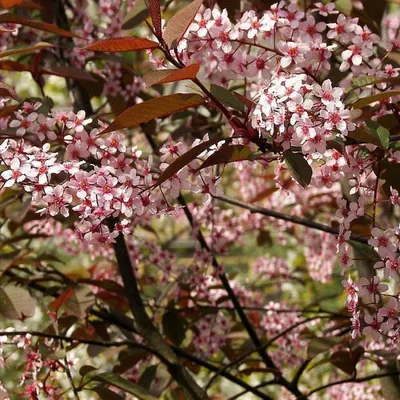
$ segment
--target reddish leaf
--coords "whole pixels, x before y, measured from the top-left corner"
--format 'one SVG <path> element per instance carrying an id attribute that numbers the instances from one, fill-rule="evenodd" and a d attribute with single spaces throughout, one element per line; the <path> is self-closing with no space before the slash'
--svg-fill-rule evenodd
<path id="1" fill-rule="evenodd" d="M 23 0 L 0 0 L 0 4 L 5 8 L 10 8 L 15 6 L 21 4 Z"/>
<path id="2" fill-rule="evenodd" d="M 162 33 L 161 24 L 161 16 L 160 1 L 158 0 L 150 0 L 150 13 L 153 24 L 155 31 L 157 37 L 161 37 Z"/>
<path id="3" fill-rule="evenodd" d="M 4 83 L 0 82 L 0 96 L 9 97 L 10 97 L 18 101 L 18 97 L 16 92 L 14 88 Z"/>
<path id="4" fill-rule="evenodd" d="M 13 49 L 0 53 L 0 58 L 2 58 L 19 54 L 27 54 L 40 50 L 52 48 L 53 48 L 57 47 L 53 45 L 52 44 L 43 42 L 40 42 L 31 47 Z"/>
<path id="5" fill-rule="evenodd" d="M 74 292 L 75 288 L 71 288 L 69 289 L 63 293 L 50 304 L 50 309 L 54 310 L 57 313 L 60 308 L 66 301 Z"/>
<path id="6" fill-rule="evenodd" d="M 156 184 L 158 186 L 171 177 L 181 169 L 187 165 L 202 153 L 207 150 L 213 145 L 224 139 L 219 138 L 215 138 L 208 141 L 202 143 L 192 148 L 188 151 L 173 161 L 161 174 Z"/>
<path id="7" fill-rule="evenodd" d="M 130 37 L 118 37 L 97 41 L 82 48 L 89 51 L 110 52 L 118 52 L 137 51 L 156 48 L 160 45 L 153 41 L 144 38 L 140 38 L 132 36 Z"/>
<path id="8" fill-rule="evenodd" d="M 56 25 L 40 21 L 26 19 L 13 14 L 4 14 L 0 16 L 0 23 L 13 23 L 29 27 L 35 29 L 47 32 L 56 34 L 56 35 L 74 38 L 83 38 L 79 35 L 74 33 L 60 28 Z"/>
<path id="9" fill-rule="evenodd" d="M 101 133 L 107 133 L 126 128 L 132 128 L 157 118 L 169 115 L 189 108 L 198 106 L 204 103 L 203 97 L 197 94 L 174 94 L 172 95 L 164 96 L 160 97 L 134 105 L 126 110 L 116 118 L 112 124 L 105 130 Z"/>
<path id="10" fill-rule="evenodd" d="M 330 357 L 330 362 L 335 366 L 347 374 L 352 375 L 355 373 L 357 364 L 364 352 L 364 349 L 361 347 L 357 347 L 354 351 L 340 350 L 333 353 Z"/>
<path id="11" fill-rule="evenodd" d="M 72 67 L 58 66 L 54 66 L 49 68 L 44 68 L 39 71 L 40 74 L 51 75 L 67 78 L 71 78 L 77 80 L 83 80 L 93 82 L 97 82 L 97 80 L 92 77 L 89 73 L 83 70 L 76 68 Z"/>
<path id="12" fill-rule="evenodd" d="M 150 71 L 144 75 L 143 79 L 147 86 L 148 87 L 156 84 L 160 84 L 172 82 L 186 80 L 190 79 L 195 79 L 200 67 L 198 64 L 192 64 L 188 66 L 181 69 L 171 69 Z"/>
<path id="13" fill-rule="evenodd" d="M 177 13 L 169 20 L 164 33 L 163 37 L 168 46 L 172 48 L 176 48 L 180 39 L 182 38 L 192 22 L 203 2 L 203 0 L 195 0 L 183 9 Z"/>
<path id="14" fill-rule="evenodd" d="M 12 105 L 14 106 L 10 106 L 4 107 L 4 108 L 0 110 L 0 118 L 4 118 L 9 116 L 13 114 L 19 107 L 19 105 Z"/>
<path id="15" fill-rule="evenodd" d="M 25 65 L 21 63 L 16 62 L 11 60 L 2 60 L 4 61 L 0 61 L 0 69 L 2 70 L 11 71 L 26 72 L 30 72 L 30 68 Z"/>
<path id="16" fill-rule="evenodd" d="M 223 146 L 212 154 L 201 166 L 199 170 L 215 165 L 220 164 L 224 164 L 232 162 L 245 160 L 249 160 L 254 153 L 248 146 L 242 145 L 227 145 Z"/>

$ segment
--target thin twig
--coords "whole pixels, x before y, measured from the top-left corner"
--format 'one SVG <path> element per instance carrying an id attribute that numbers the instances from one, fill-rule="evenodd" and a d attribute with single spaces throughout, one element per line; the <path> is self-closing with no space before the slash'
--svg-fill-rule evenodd
<path id="1" fill-rule="evenodd" d="M 262 207 L 246 203 L 242 201 L 238 200 L 225 196 L 214 196 L 219 200 L 232 205 L 249 210 L 252 213 L 256 213 L 271 217 L 278 219 L 287 221 L 295 224 L 300 225 L 317 230 L 329 233 L 333 235 L 339 235 L 339 230 L 330 226 L 319 223 L 309 219 L 296 216 L 289 215 Z M 363 237 L 352 233 L 349 239 L 364 244 L 368 244 L 368 238 Z"/>

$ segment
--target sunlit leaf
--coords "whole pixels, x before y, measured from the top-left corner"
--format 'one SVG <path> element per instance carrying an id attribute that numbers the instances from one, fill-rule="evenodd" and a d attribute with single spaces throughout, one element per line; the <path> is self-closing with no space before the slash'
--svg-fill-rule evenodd
<path id="1" fill-rule="evenodd" d="M 155 42 L 145 38 L 141 38 L 133 36 L 125 37 L 115 37 L 113 38 L 100 40 L 92 43 L 84 47 L 83 46 L 83 50 L 99 52 L 117 52 L 138 51 L 157 48 L 159 44 Z"/>
<path id="2" fill-rule="evenodd" d="M 192 107 L 196 107 L 203 104 L 203 97 L 197 94 L 174 94 L 166 96 L 158 97 L 135 105 L 129 108 L 119 115 L 116 118 L 113 122 L 103 133 L 113 132 L 113 131 L 126 128 L 132 128 L 140 125 L 140 124 L 148 122 L 156 118 L 167 116 Z"/>
<path id="3" fill-rule="evenodd" d="M 389 130 L 388 130 L 375 121 L 370 120 L 366 122 L 367 128 L 368 131 L 377 139 L 379 143 L 379 147 L 383 149 L 387 149 L 389 146 L 390 134 Z"/>
<path id="4" fill-rule="evenodd" d="M 71 313 L 79 318 L 84 318 L 87 314 L 88 310 L 93 306 L 95 302 L 95 298 L 92 290 L 88 287 L 83 286 L 79 286 L 74 289 L 72 294 L 66 299 L 65 304 L 67 308 Z"/>
<path id="5" fill-rule="evenodd" d="M 9 319 L 18 320 L 16 319 L 22 320 L 27 317 L 31 317 L 35 314 L 36 300 L 32 298 L 27 290 L 20 287 L 10 285 L 0 288 L 0 313 L 5 317 Z"/>
<path id="6" fill-rule="evenodd" d="M 151 87 L 153 85 L 185 80 L 195 79 L 200 67 L 198 64 L 192 64 L 181 69 L 170 69 L 150 71 L 144 74 L 143 78 L 145 83 L 147 87 Z"/>
<path id="7" fill-rule="evenodd" d="M 336 8 L 342 13 L 346 15 L 350 15 L 353 7 L 353 0 L 336 0 Z"/>
<path id="8" fill-rule="evenodd" d="M 184 8 L 175 14 L 168 22 L 166 26 L 165 30 L 163 34 L 163 38 L 167 44 L 171 48 L 176 48 L 181 38 L 182 38 L 192 22 L 204 0 L 194 0 L 188 5 Z"/>
<path id="9" fill-rule="evenodd" d="M 362 88 L 362 87 L 384 83 L 396 84 L 400 83 L 400 77 L 389 77 L 365 76 L 360 76 L 352 79 L 352 84 L 350 88 Z"/>
<path id="10" fill-rule="evenodd" d="M 18 48 L 5 51 L 1 53 L 0 54 L 0 58 L 2 58 L 15 55 L 27 54 L 32 53 L 36 51 L 46 49 L 55 48 L 56 46 L 49 43 L 44 42 L 40 42 L 31 47 L 19 48 Z"/>
<path id="11" fill-rule="evenodd" d="M 348 137 L 356 140 L 362 143 L 369 143 L 373 144 L 377 146 L 381 146 L 380 140 L 376 136 L 371 134 L 370 132 L 363 128 L 357 127 L 356 128 L 356 129 L 348 133 Z"/>
<path id="12" fill-rule="evenodd" d="M 20 4 L 24 1 L 22 0 L 0 0 L 0 3 L 2 7 L 6 8 L 10 8 Z"/>

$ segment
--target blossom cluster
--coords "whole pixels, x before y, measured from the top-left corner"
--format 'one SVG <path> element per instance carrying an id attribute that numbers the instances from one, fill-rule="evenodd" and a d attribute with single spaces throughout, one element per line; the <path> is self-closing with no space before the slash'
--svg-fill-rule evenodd
<path id="1" fill-rule="evenodd" d="M 327 150 L 327 142 L 334 138 L 336 134 L 345 135 L 356 128 L 350 118 L 350 112 L 342 102 L 343 92 L 341 88 L 333 88 L 330 80 L 325 80 L 321 85 L 314 83 L 313 85 L 307 84 L 309 77 L 305 74 L 287 74 L 282 72 L 279 76 L 271 77 L 271 81 L 261 88 L 255 109 L 252 115 L 252 124 L 254 128 L 260 131 L 262 135 L 274 143 L 278 143 L 285 150 L 295 147 L 300 147 L 305 155 L 322 154 Z"/>
<path id="2" fill-rule="evenodd" d="M 107 127 L 100 122 L 99 128 L 91 128 L 92 118 L 86 118 L 84 110 L 77 113 L 58 111 L 47 114 L 40 112 L 41 103 L 25 103 L 7 125 L 14 130 L 15 135 L 3 141 L 0 148 L 2 171 L 0 175 L 3 188 L 17 186 L 32 197 L 32 206 L 36 206 L 41 214 L 53 217 L 60 215 L 66 218 L 70 216 L 78 217 L 76 229 L 80 239 L 90 245 L 112 243 L 119 232 L 130 233 L 129 220 L 147 213 L 156 214 L 171 208 L 166 198 L 177 199 L 180 189 L 185 189 L 202 194 L 205 202 L 210 202 L 212 194 L 221 193 L 217 186 L 217 180 L 206 173 L 199 174 L 193 169 L 189 177 L 189 169 L 181 170 L 163 183 L 159 191 L 152 190 L 157 176 L 154 172 L 153 161 L 151 155 L 146 161 L 141 158 L 142 152 L 135 147 L 127 147 L 121 133 L 115 133 L 106 137 L 100 133 Z M 169 165 L 165 161 L 171 162 L 182 153 L 183 149 L 178 145 L 167 145 L 161 149 L 161 171 Z M 66 152 L 52 151 L 57 144 L 63 144 Z M 121 219 L 113 228 L 108 225 L 110 218 Z"/>

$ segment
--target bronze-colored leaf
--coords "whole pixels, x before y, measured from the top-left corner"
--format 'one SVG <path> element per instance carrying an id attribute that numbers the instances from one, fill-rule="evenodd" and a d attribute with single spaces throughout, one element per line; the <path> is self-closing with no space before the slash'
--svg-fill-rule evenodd
<path id="1" fill-rule="evenodd" d="M 117 117 L 109 127 L 101 133 L 107 133 L 126 128 L 132 128 L 140 125 L 140 124 L 148 122 L 154 119 L 173 114 L 177 112 L 182 111 L 191 107 L 196 107 L 204 103 L 203 97 L 197 94 L 173 94 L 152 99 L 135 105 L 129 108 L 119 115 Z"/>
<path id="2" fill-rule="evenodd" d="M 0 23 L 10 23 L 17 24 L 29 27 L 35 29 L 47 32 L 56 34 L 56 35 L 74 38 L 78 38 L 82 39 L 81 35 L 59 28 L 57 25 L 39 21 L 27 19 L 16 15 L 7 13 L 0 15 Z"/>
<path id="3" fill-rule="evenodd" d="M 18 97 L 16 92 L 14 88 L 4 83 L 0 82 L 0 96 L 6 97 L 10 97 L 16 100 L 18 100 Z"/>
<path id="4" fill-rule="evenodd" d="M 97 82 L 97 80 L 89 73 L 83 70 L 77 68 L 64 66 L 52 66 L 52 67 L 40 69 L 40 74 L 51 75 L 78 80 L 81 80 L 93 82 Z"/>
<path id="5" fill-rule="evenodd" d="M 215 138 L 208 141 L 200 143 L 200 144 L 192 148 L 188 151 L 179 157 L 174 160 L 160 175 L 156 184 L 158 186 L 160 185 L 171 177 L 181 169 L 183 168 L 196 158 L 202 153 L 207 150 L 213 145 L 224 139 Z"/>
<path id="6" fill-rule="evenodd" d="M 147 87 L 151 87 L 153 85 L 173 82 L 191 79 L 195 79 L 200 67 L 198 64 L 192 64 L 181 69 L 170 69 L 150 71 L 144 74 L 143 78 L 145 83 Z"/>
<path id="7" fill-rule="evenodd" d="M 194 0 L 188 5 L 173 16 L 168 22 L 166 28 L 164 32 L 163 37 L 165 41 L 170 48 L 176 48 L 181 38 L 182 38 L 192 22 L 203 2 L 203 0 Z"/>
<path id="8" fill-rule="evenodd" d="M 133 36 L 128 37 L 116 37 L 108 39 L 100 40 L 92 43 L 84 47 L 83 50 L 103 52 L 117 52 L 138 51 L 157 48 L 159 44 L 155 42 L 145 38 L 140 38 Z"/>
<path id="9" fill-rule="evenodd" d="M 150 2 L 150 13 L 153 24 L 154 29 L 157 36 L 161 37 L 162 33 L 161 24 L 161 15 L 160 0 L 149 0 Z"/>

